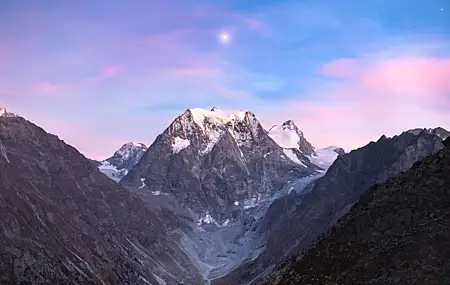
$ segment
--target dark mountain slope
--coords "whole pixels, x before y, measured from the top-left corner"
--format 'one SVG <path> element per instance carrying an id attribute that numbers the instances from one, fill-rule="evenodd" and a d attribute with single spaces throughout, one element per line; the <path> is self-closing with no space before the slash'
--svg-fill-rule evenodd
<path id="1" fill-rule="evenodd" d="M 303 249 L 309 246 L 316 237 L 335 223 L 337 219 L 347 212 L 351 207 L 370 186 L 409 169 L 416 162 L 431 154 L 436 152 L 443 147 L 441 138 L 436 135 L 423 131 L 417 134 L 406 132 L 392 138 L 382 137 L 376 142 L 372 142 L 361 148 L 339 156 L 324 176 L 315 181 L 309 192 L 291 195 L 287 198 L 281 198 L 272 204 L 260 225 L 260 232 L 267 233 L 265 246 L 264 250 L 258 258 L 248 263 L 243 264 L 228 275 L 213 281 L 214 285 L 237 284 L 244 284 L 253 279 L 263 277 L 290 257 L 296 255 Z"/>
<path id="2" fill-rule="evenodd" d="M 416 164 L 408 171 L 395 177 L 380 185 L 375 185 L 363 195 L 358 203 L 333 227 L 328 232 L 325 237 L 316 242 L 314 246 L 306 251 L 302 259 L 289 265 L 280 272 L 270 277 L 264 284 L 270 285 L 315 284 L 325 285 L 330 284 L 381 284 L 450 284 L 450 139 L 446 139 L 446 148 Z"/>
<path id="3" fill-rule="evenodd" d="M 177 236 L 171 233 L 180 225 L 169 213 L 164 213 L 164 220 L 160 218 L 163 214 L 149 209 L 141 200 L 100 172 L 93 163 L 80 154 L 77 150 L 40 128 L 20 117 L 0 118 L 0 284 L 149 284 L 158 284 L 157 278 L 169 276 L 166 284 L 178 284 L 182 279 L 170 278 L 169 273 L 176 276 L 185 276 L 185 284 L 198 284 L 200 277 L 189 272 L 195 272 L 181 252 L 172 250 Z"/>

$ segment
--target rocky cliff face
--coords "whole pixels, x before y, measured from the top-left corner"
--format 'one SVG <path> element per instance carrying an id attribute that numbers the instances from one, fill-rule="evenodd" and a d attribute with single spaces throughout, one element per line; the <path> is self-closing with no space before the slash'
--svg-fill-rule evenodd
<path id="1" fill-rule="evenodd" d="M 380 285 L 389 284 L 450 284 L 450 278 L 450 195 L 450 139 L 446 139 L 445 148 L 417 163 L 408 171 L 392 178 L 384 183 L 375 185 L 365 192 L 357 204 L 333 227 L 310 248 L 304 252 L 303 256 L 266 280 L 264 285 L 311 284 L 325 285 L 346 284 Z"/>
<path id="2" fill-rule="evenodd" d="M 113 156 L 103 161 L 96 163 L 100 170 L 110 178 L 117 182 L 122 178 L 136 165 L 143 155 L 147 149 L 145 145 L 141 143 L 136 143 L 130 142 L 123 145 L 120 149 L 115 152 Z"/>
<path id="3" fill-rule="evenodd" d="M 388 178 L 408 169 L 417 161 L 437 151 L 443 147 L 442 140 L 439 136 L 424 131 L 416 135 L 410 132 L 406 132 L 392 138 L 382 137 L 376 142 L 372 142 L 361 148 L 339 156 L 324 176 L 311 184 L 301 193 L 294 193 L 290 196 L 281 198 L 275 201 L 268 210 L 266 215 L 259 225 L 259 231 L 266 234 L 264 250 L 257 259 L 243 264 L 227 276 L 214 280 L 213 284 L 243 284 L 256 278 L 255 285 L 264 276 L 290 256 L 295 255 L 302 249 L 308 246 L 316 236 L 326 230 L 341 216 L 346 213 L 359 198 L 361 194 L 373 184 L 384 181 Z"/>
<path id="4" fill-rule="evenodd" d="M 180 212 L 175 216 L 172 212 L 160 207 L 150 208 L 150 203 L 144 203 L 141 198 L 106 177 L 87 159 L 76 150 L 54 136 L 20 117 L 0 117 L 0 284 L 180 284 L 201 284 L 203 279 L 179 246 L 181 238 L 179 231 L 189 227 L 192 222 L 187 214 L 182 221 Z"/>
<path id="5" fill-rule="evenodd" d="M 270 138 L 253 113 L 246 111 L 230 111 L 215 109 L 210 111 L 202 109 L 190 109 L 177 118 L 153 143 L 136 166 L 120 181 L 124 185 L 147 193 L 151 191 L 173 195 L 184 206 L 189 208 L 199 215 L 207 214 L 215 220 L 221 223 L 233 217 L 248 205 L 265 199 L 280 190 L 287 182 L 316 172 L 318 168 L 308 162 L 302 165 L 293 162 L 274 141 Z"/>

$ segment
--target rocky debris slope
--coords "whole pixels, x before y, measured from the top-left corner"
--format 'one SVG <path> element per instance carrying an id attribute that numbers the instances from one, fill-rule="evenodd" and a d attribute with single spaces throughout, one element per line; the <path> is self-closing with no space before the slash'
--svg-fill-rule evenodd
<path id="1" fill-rule="evenodd" d="M 384 183 L 375 185 L 365 192 L 357 204 L 333 227 L 310 248 L 304 252 L 303 257 L 287 266 L 281 271 L 268 278 L 264 284 L 271 285 L 312 284 L 328 285 L 343 284 L 381 285 L 390 284 L 394 285 L 413 284 L 450 284 L 450 139 L 446 139 L 445 148 L 417 163 L 408 171 L 392 178 Z"/>
<path id="2" fill-rule="evenodd" d="M 181 205 L 190 209 L 205 221 L 214 221 L 221 225 L 228 219 L 237 217 L 244 208 L 255 205 L 273 195 L 288 182 L 317 172 L 318 168 L 307 161 L 302 165 L 293 162 L 271 138 L 252 112 L 246 111 L 231 111 L 214 108 L 212 110 L 198 109 L 189 109 L 177 118 L 153 143 L 136 166 L 120 181 L 123 185 L 136 189 L 143 193 L 161 193 L 173 195 Z"/>
<path id="3" fill-rule="evenodd" d="M 120 149 L 115 152 L 113 156 L 103 161 L 96 163 L 100 170 L 110 178 L 117 182 L 127 174 L 139 161 L 147 149 L 145 145 L 141 143 L 136 143 L 130 142 L 123 145 Z"/>
<path id="4" fill-rule="evenodd" d="M 376 142 L 372 142 L 363 147 L 346 154 L 339 156 L 324 176 L 312 183 L 301 193 L 293 192 L 290 196 L 281 198 L 275 201 L 268 210 L 266 215 L 259 225 L 259 231 L 266 234 L 264 250 L 257 259 L 243 264 L 228 275 L 213 281 L 214 285 L 231 284 L 243 284 L 256 278 L 260 280 L 286 260 L 311 244 L 315 237 L 329 228 L 341 216 L 346 213 L 359 198 L 362 193 L 375 183 L 381 182 L 394 175 L 407 170 L 417 161 L 437 151 L 443 147 L 442 140 L 439 136 L 423 131 L 416 135 L 409 132 L 390 138 L 383 136 Z"/>
<path id="5" fill-rule="evenodd" d="M 151 209 L 137 196 L 105 176 L 87 159 L 76 150 L 54 136 L 20 117 L 0 117 L 0 284 L 165 284 L 170 285 L 182 283 L 200 285 L 203 279 L 179 247 L 180 236 L 177 231 L 189 225 L 187 216 L 185 223 L 165 209 Z"/>

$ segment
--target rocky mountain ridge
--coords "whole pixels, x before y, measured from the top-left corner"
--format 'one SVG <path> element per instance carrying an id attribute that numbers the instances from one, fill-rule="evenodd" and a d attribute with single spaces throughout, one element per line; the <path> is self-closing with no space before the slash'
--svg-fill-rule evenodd
<path id="1" fill-rule="evenodd" d="M 416 135 L 410 132 L 405 132 L 400 135 L 389 138 L 383 136 L 376 142 L 372 142 L 365 146 L 349 153 L 339 156 L 324 176 L 311 183 L 300 193 L 291 192 L 291 195 L 279 198 L 272 203 L 265 216 L 258 225 L 260 233 L 265 233 L 265 241 L 262 252 L 256 259 L 242 264 L 227 275 L 213 281 L 213 285 L 231 284 L 246 284 L 251 280 L 258 285 L 270 271 L 276 269 L 286 260 L 296 255 L 304 248 L 310 245 L 316 236 L 325 231 L 341 216 L 346 213 L 359 198 L 361 194 L 373 184 L 384 181 L 390 177 L 407 170 L 417 161 L 437 151 L 443 147 L 441 138 L 435 134 L 421 132 Z"/>
<path id="2" fill-rule="evenodd" d="M 444 142 L 445 148 L 421 161 L 416 162 L 411 169 L 392 178 L 383 183 L 374 185 L 362 195 L 358 203 L 343 217 L 308 249 L 301 257 L 267 279 L 263 284 L 272 285 L 305 284 L 317 285 L 346 284 L 378 285 L 391 284 L 450 284 L 450 241 L 450 175 L 450 137 Z"/>
<path id="3" fill-rule="evenodd" d="M 95 162 L 95 163 L 103 173 L 113 180 L 117 182 L 127 174 L 139 161 L 147 149 L 146 144 L 130 142 L 125 144 L 110 157 L 100 162 Z"/>
<path id="4" fill-rule="evenodd" d="M 174 214 L 166 209 L 144 202 L 140 196 L 132 193 L 103 175 L 92 163 L 72 147 L 33 124 L 20 117 L 0 117 L 0 284 L 124 284 L 162 284 L 173 285 L 184 284 L 195 285 L 203 283 L 203 278 L 184 251 L 179 246 L 182 239 L 181 230 L 189 230 L 194 224 L 190 215 Z"/>

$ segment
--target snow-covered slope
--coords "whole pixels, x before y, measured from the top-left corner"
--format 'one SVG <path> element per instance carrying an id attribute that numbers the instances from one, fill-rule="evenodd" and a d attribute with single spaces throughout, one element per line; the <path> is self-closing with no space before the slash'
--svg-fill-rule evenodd
<path id="1" fill-rule="evenodd" d="M 337 157 L 339 153 L 343 153 L 345 151 L 338 147 L 332 146 L 322 149 L 315 149 L 312 144 L 307 141 L 303 133 L 295 124 L 293 120 L 289 120 L 280 125 L 274 125 L 269 131 L 269 135 L 280 147 L 284 148 L 284 151 L 287 157 L 297 164 L 304 165 L 313 164 L 324 170 L 328 169 Z"/>
<path id="2" fill-rule="evenodd" d="M 144 144 L 140 143 L 129 142 L 129 143 L 123 145 L 120 149 L 115 152 L 113 156 L 105 160 L 98 163 L 99 170 L 101 171 L 114 181 L 118 182 L 123 177 L 136 165 L 147 149 L 147 148 Z"/>
<path id="3" fill-rule="evenodd" d="M 314 147 L 308 142 L 304 136 L 303 132 L 296 126 L 293 120 L 289 120 L 280 125 L 276 125 L 272 127 L 269 131 L 269 136 L 280 146 L 286 149 L 293 149 L 291 148 L 299 149 L 302 154 L 306 155 L 310 155 L 314 153 Z"/>
<path id="4" fill-rule="evenodd" d="M 345 153 L 343 149 L 339 147 L 334 146 L 330 146 L 322 149 L 315 149 L 315 153 L 308 157 L 312 163 L 326 170 L 331 166 L 338 156 L 340 154 L 341 154 Z"/>

